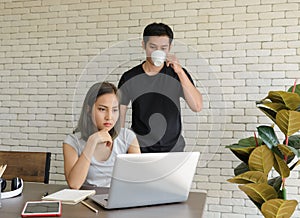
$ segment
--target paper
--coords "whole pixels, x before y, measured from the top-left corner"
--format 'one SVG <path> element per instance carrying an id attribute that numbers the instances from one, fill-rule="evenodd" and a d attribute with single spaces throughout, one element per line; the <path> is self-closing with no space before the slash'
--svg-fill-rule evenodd
<path id="1" fill-rule="evenodd" d="M 76 204 L 89 196 L 95 195 L 96 191 L 94 190 L 82 190 L 68 189 L 64 189 L 46 196 L 42 197 L 42 200 L 58 200 L 62 202 L 64 204 Z"/>

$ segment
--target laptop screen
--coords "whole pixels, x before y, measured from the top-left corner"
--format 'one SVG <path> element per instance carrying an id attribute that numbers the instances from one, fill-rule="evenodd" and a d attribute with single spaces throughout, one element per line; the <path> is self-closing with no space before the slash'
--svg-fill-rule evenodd
<path id="1" fill-rule="evenodd" d="M 155 153 L 133 154 L 122 154 L 117 156 L 114 167 L 108 199 L 108 208 L 116 208 L 138 206 L 177 202 L 186 201 L 189 193 L 199 157 L 199 152 L 172 152 L 170 153 Z"/>

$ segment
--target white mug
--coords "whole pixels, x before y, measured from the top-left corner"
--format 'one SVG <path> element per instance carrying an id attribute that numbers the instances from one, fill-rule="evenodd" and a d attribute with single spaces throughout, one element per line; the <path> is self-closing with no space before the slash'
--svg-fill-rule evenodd
<path id="1" fill-rule="evenodd" d="M 166 53 L 161 50 L 155 50 L 155 51 L 151 53 L 151 58 L 154 64 L 154 65 L 158 67 L 162 65 L 166 59 Z"/>

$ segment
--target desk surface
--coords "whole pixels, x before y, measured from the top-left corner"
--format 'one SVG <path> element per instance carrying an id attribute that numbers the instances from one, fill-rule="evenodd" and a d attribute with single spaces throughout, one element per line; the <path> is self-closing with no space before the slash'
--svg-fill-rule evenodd
<path id="1" fill-rule="evenodd" d="M 105 210 L 90 200 L 90 199 L 85 200 L 99 210 L 99 214 L 95 213 L 80 203 L 76 205 L 69 205 L 63 204 L 62 213 L 61 217 L 70 218 L 70 217 L 75 218 L 90 218 L 94 217 L 109 218 L 158 218 L 164 217 L 165 218 L 201 218 L 203 213 L 205 203 L 206 195 L 205 193 L 197 192 L 191 192 L 189 195 L 188 201 L 183 203 L 177 203 L 165 205 L 160 205 L 144 207 L 112 210 Z M 45 192 L 52 193 L 67 187 L 63 185 L 32 183 L 25 182 L 22 196 L 2 200 L 2 207 L 0 210 L 1 217 L 12 218 L 20 217 L 21 211 L 26 201 L 33 200 L 40 200 L 42 196 Z M 106 193 L 108 189 L 96 188 L 96 193 Z"/>

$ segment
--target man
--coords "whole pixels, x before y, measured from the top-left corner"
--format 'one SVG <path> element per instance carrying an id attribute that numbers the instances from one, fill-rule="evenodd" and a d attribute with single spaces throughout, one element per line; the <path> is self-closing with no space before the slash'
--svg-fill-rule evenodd
<path id="1" fill-rule="evenodd" d="M 144 28 L 142 46 L 146 54 L 146 60 L 141 64 L 131 69 L 123 74 L 119 82 L 118 87 L 121 93 L 120 110 L 120 118 L 121 126 L 125 126 L 125 119 L 128 105 L 131 101 L 132 107 L 132 130 L 136 133 L 142 152 L 156 152 L 183 151 L 185 146 L 184 140 L 181 134 L 182 127 L 181 120 L 180 97 L 183 97 L 192 111 L 197 112 L 201 111 L 202 107 L 202 95 L 196 88 L 190 75 L 179 63 L 175 55 L 169 53 L 173 38 L 173 33 L 171 29 L 168 25 L 161 23 L 152 23 Z M 163 65 L 157 67 L 151 58 L 151 53 L 157 50 L 162 50 L 166 55 L 166 59 Z"/>

